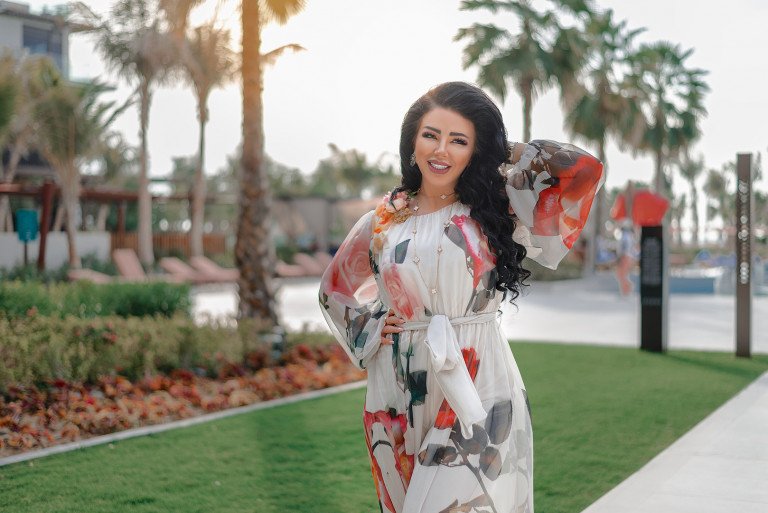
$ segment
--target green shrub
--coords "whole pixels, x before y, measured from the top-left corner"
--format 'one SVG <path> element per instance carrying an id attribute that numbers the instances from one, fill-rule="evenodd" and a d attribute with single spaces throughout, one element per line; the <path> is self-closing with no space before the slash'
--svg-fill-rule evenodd
<path id="1" fill-rule="evenodd" d="M 38 263 L 34 262 L 27 265 L 19 265 L 10 269 L 0 269 L 0 281 L 45 282 L 43 283 L 64 282 L 68 281 L 67 275 L 69 268 L 68 262 L 56 269 L 40 271 L 36 268 Z M 81 264 L 83 268 L 91 269 L 109 275 L 117 275 L 117 270 L 112 262 L 102 260 L 94 253 L 90 253 L 81 257 Z"/>
<path id="2" fill-rule="evenodd" d="M 158 316 L 141 318 L 136 317 L 124 318 L 117 316 L 86 319 L 72 316 L 52 317 L 32 313 L 22 318 L 0 318 L 0 389 L 6 389 L 10 384 L 29 385 L 56 379 L 79 382 L 93 383 L 101 376 L 119 374 L 132 379 L 176 369 L 190 369 L 202 374 L 217 375 L 222 366 L 244 361 L 248 351 L 258 348 L 258 340 L 244 339 L 234 327 L 216 325 L 196 326 L 191 319 L 181 316 L 167 318 Z"/>
<path id="3" fill-rule="evenodd" d="M 95 284 L 84 281 L 72 283 L 45 284 L 37 282 L 14 281 L 16 282 L 0 282 L 0 314 L 10 318 L 24 316 L 31 309 L 42 315 L 63 317 L 69 315 L 87 318 L 112 315 L 118 315 L 123 317 L 160 315 L 168 317 L 178 314 L 189 315 L 191 305 L 189 285 L 160 282 Z"/>
<path id="4" fill-rule="evenodd" d="M 0 281 L 44 282 L 49 283 L 66 281 L 68 266 L 63 266 L 58 269 L 39 271 L 35 262 L 30 264 L 17 266 L 11 269 L 0 269 Z"/>

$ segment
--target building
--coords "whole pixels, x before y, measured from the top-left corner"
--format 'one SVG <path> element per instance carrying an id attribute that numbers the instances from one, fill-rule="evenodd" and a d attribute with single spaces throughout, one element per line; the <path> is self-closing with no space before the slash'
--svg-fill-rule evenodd
<path id="1" fill-rule="evenodd" d="M 68 39 L 71 28 L 66 22 L 64 18 L 53 13 L 44 12 L 37 14 L 31 12 L 30 7 L 26 4 L 4 0 L 0 0 L 0 50 L 8 48 L 19 56 L 24 53 L 35 54 L 44 54 L 50 56 L 59 68 L 64 77 L 69 78 Z"/>

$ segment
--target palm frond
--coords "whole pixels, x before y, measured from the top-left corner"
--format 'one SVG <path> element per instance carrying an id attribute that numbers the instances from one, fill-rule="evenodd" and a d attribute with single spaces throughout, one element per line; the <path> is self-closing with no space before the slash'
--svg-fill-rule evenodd
<path id="1" fill-rule="evenodd" d="M 279 57 L 285 53 L 289 51 L 295 52 L 305 51 L 306 49 L 300 45 L 296 44 L 287 44 L 272 50 L 262 55 L 261 59 L 263 64 L 270 65 L 274 65 Z"/>
<path id="2" fill-rule="evenodd" d="M 305 8 L 306 0 L 250 0 L 259 2 L 262 9 L 262 15 L 263 23 L 271 21 L 275 21 L 280 24 L 285 24 L 289 18 L 299 13 Z"/>

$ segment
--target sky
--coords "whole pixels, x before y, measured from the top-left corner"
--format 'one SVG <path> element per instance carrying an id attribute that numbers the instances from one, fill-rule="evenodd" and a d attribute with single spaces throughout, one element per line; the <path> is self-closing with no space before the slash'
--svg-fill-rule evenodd
<path id="1" fill-rule="evenodd" d="M 264 102 L 265 150 L 275 160 L 310 174 L 319 160 L 330 155 L 328 144 L 364 151 L 371 160 L 396 158 L 400 124 L 409 105 L 433 85 L 452 80 L 475 81 L 476 69 L 462 70 L 462 43 L 452 41 L 458 29 L 474 22 L 491 20 L 491 15 L 459 11 L 459 0 L 389 0 L 385 3 L 354 0 L 307 0 L 306 9 L 282 26 L 274 24 L 263 29 L 263 53 L 286 43 L 300 43 L 307 51 L 285 55 L 264 74 Z M 767 152 L 768 134 L 763 118 L 768 111 L 768 96 L 763 91 L 768 79 L 768 64 L 758 50 L 768 47 L 768 31 L 763 30 L 768 17 L 768 2 L 757 0 L 732 0 L 728 3 L 687 0 L 645 0 L 641 2 L 597 0 L 598 8 L 613 8 L 617 19 L 627 19 L 631 28 L 647 28 L 638 41 L 667 40 L 695 50 L 686 64 L 710 71 L 706 79 L 712 89 L 705 99 L 708 115 L 702 122 L 703 136 L 692 151 L 703 154 L 707 167 L 719 167 L 740 152 Z M 149 132 L 150 174 L 157 177 L 170 173 L 173 156 L 188 156 L 196 153 L 198 131 L 192 90 L 181 85 L 157 89 L 152 105 Z M 240 142 L 241 100 L 239 83 L 214 91 L 210 98 L 206 171 L 211 174 L 221 168 Z M 70 39 L 71 78 L 105 78 L 119 86 L 116 94 L 125 97 L 131 89 L 108 74 L 87 36 L 77 35 Z M 623 186 L 628 179 L 650 181 L 654 166 L 650 156 L 632 156 L 609 144 L 607 186 Z M 533 110 L 532 136 L 571 142 L 563 127 L 563 117 L 556 90 L 538 97 Z M 521 140 L 521 101 L 513 92 L 500 107 L 511 139 Z M 239 48 L 237 1 L 223 0 L 218 19 L 235 33 L 234 47 Z M 138 111 L 133 108 L 118 119 L 115 126 L 135 145 L 138 141 Z M 193 15 L 193 23 L 203 21 L 213 10 L 216 0 L 210 0 Z M 112 2 L 91 0 L 86 2 L 97 10 L 105 10 Z M 514 29 L 513 19 L 497 17 L 494 22 Z M 27 0 L 34 10 L 51 2 Z M 675 178 L 675 189 L 686 190 L 681 178 Z M 596 153 L 589 145 L 576 141 L 579 146 Z"/>

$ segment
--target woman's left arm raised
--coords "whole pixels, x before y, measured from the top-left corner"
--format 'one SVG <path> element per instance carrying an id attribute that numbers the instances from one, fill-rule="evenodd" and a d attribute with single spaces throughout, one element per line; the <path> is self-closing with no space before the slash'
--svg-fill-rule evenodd
<path id="1" fill-rule="evenodd" d="M 598 159 L 576 146 L 545 140 L 535 140 L 528 143 L 510 143 L 508 160 L 500 167 L 507 180 L 506 190 L 511 209 L 517 217 L 517 224 L 513 237 L 516 241 L 526 247 L 528 256 L 545 267 L 554 269 L 571 248 L 584 227 L 595 196 L 604 181 L 603 165 Z"/>

